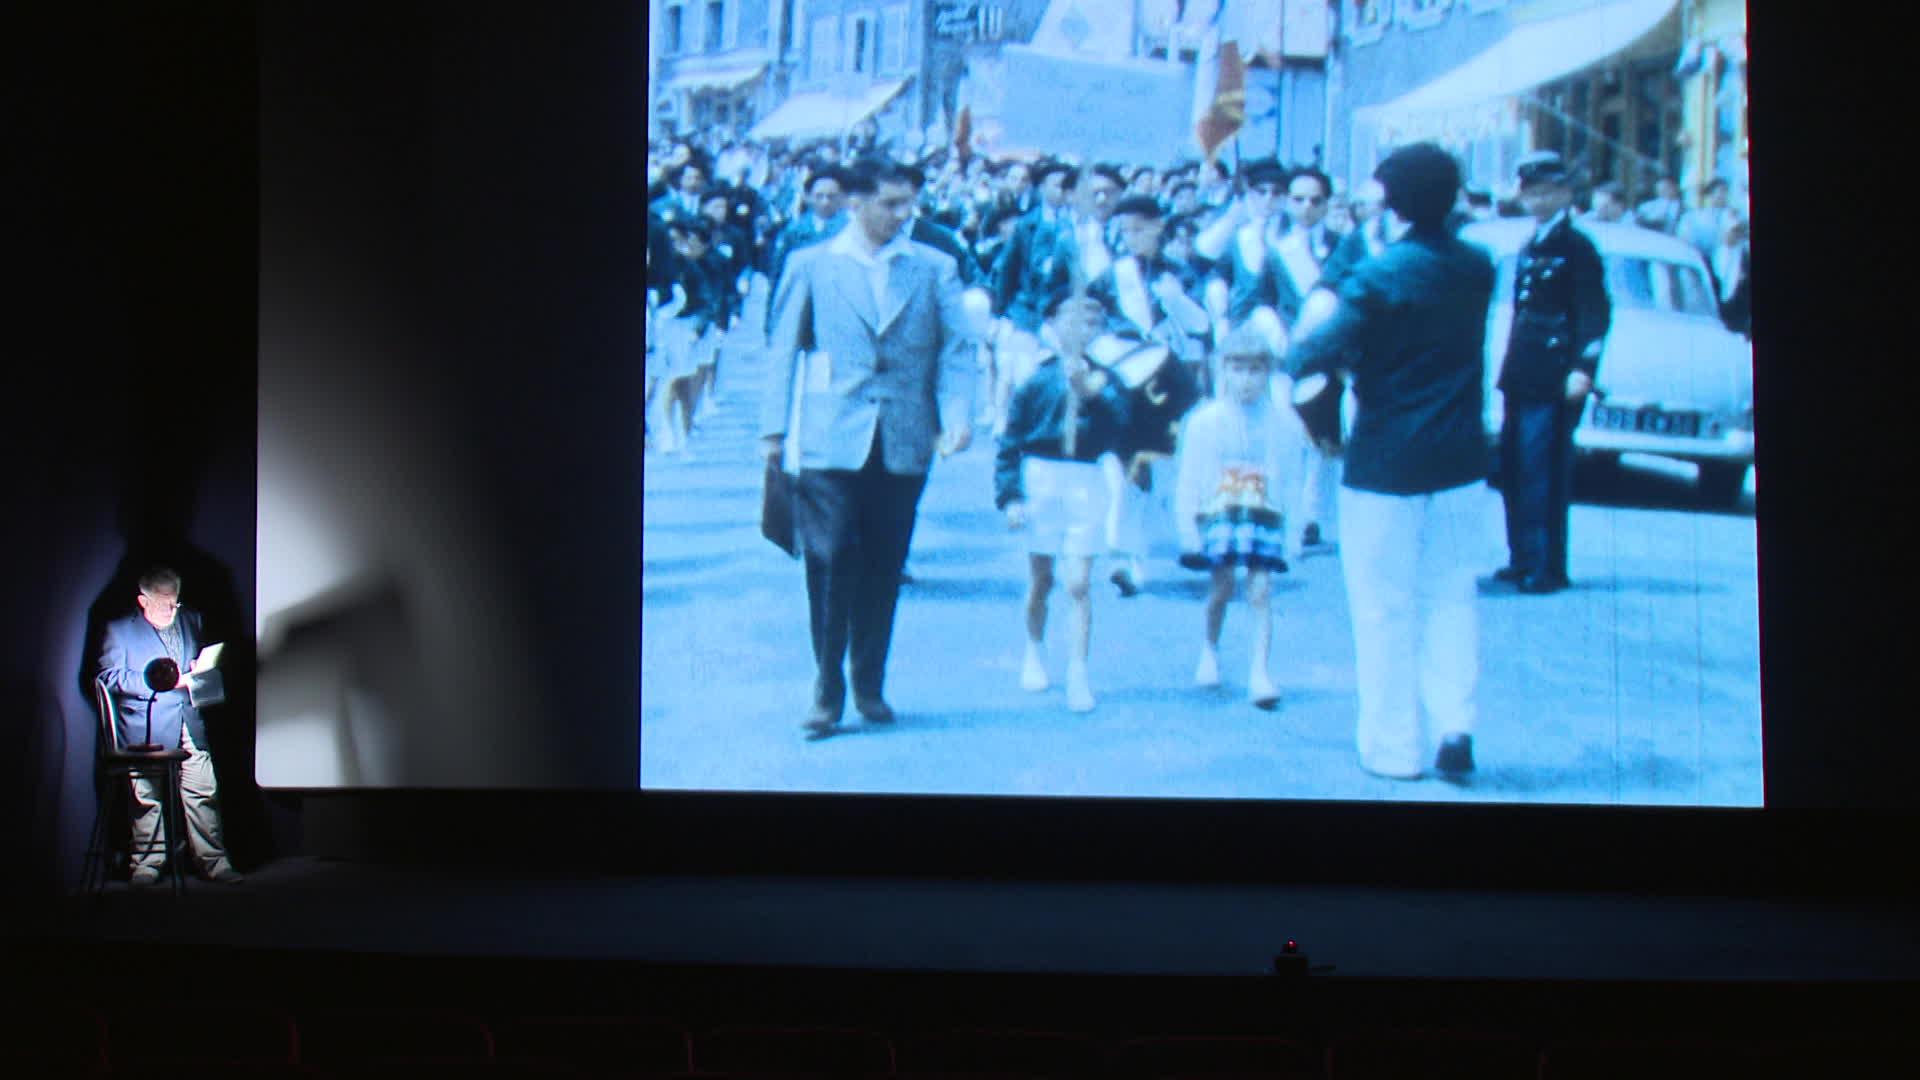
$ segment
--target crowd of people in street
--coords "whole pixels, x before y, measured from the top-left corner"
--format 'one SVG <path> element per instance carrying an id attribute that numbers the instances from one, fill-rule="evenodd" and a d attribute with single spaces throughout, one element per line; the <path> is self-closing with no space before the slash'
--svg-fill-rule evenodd
<path id="1" fill-rule="evenodd" d="M 839 732 L 847 690 L 866 723 L 892 722 L 882 691 L 886 655 L 916 507 L 930 468 L 986 431 L 996 442 L 992 501 L 1029 556 L 1022 688 L 1050 690 L 1044 643 L 1053 585 L 1062 584 L 1072 613 L 1064 698 L 1074 712 L 1096 708 L 1090 640 L 1097 566 L 1123 600 L 1161 571 L 1149 557 L 1156 534 L 1177 540 L 1180 567 L 1209 575 L 1193 681 L 1219 686 L 1221 626 L 1237 590 L 1250 612 L 1252 643 L 1246 700 L 1271 711 L 1282 697 L 1269 669 L 1274 577 L 1308 554 L 1340 553 L 1356 642 L 1361 765 L 1384 777 L 1471 773 L 1477 630 L 1473 605 L 1491 554 L 1474 540 L 1490 467 L 1482 407 L 1486 318 L 1495 283 L 1491 258 L 1456 235 L 1465 223 L 1496 216 L 1530 216 L 1538 228 L 1517 263 L 1515 328 L 1498 385 L 1507 400 L 1494 477 L 1505 501 L 1509 560 L 1490 580 L 1531 596 L 1565 589 L 1573 429 L 1592 386 L 1608 327 L 1608 294 L 1587 223 L 1661 230 L 1694 244 L 1709 267 L 1727 326 L 1748 334 L 1751 312 L 1746 223 L 1717 179 L 1687 208 L 1669 176 L 1637 207 L 1616 183 L 1588 188 L 1556 154 L 1528 155 L 1507 199 L 1466 189 L 1454 159 L 1429 143 L 1396 150 L 1366 183 L 1344 192 L 1313 164 L 992 159 L 947 148 L 912 163 L 876 144 L 870 130 L 852 139 L 783 150 L 710 134 L 651 148 L 646 441 L 657 462 L 690 455 L 719 388 L 721 342 L 742 332 L 766 349 L 773 381 L 737 391 L 757 396 L 764 453 L 795 476 L 795 519 L 806 568 L 816 680 L 805 727 L 814 739 Z M 761 281 L 769 297 L 764 325 L 744 326 L 745 300 Z"/>

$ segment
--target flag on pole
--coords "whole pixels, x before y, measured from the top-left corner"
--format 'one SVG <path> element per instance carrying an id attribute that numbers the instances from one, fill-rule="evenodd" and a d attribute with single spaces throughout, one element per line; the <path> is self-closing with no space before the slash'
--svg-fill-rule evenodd
<path id="1" fill-rule="evenodd" d="M 1282 60 L 1284 49 L 1284 20 L 1282 0 L 1236 0 L 1234 7 L 1237 24 L 1231 35 L 1240 45 L 1240 53 L 1243 59 L 1263 59 L 1272 67 L 1278 67 Z"/>
<path id="2" fill-rule="evenodd" d="M 971 143 L 972 131 L 970 105 L 963 105 L 956 120 L 953 144 L 956 159 L 963 167 L 967 164 L 972 154 Z"/>
<path id="3" fill-rule="evenodd" d="M 1240 129 L 1245 119 L 1245 70 L 1237 40 L 1221 42 L 1219 33 L 1210 33 L 1196 65 L 1195 110 L 1195 138 L 1207 162 L 1211 163 L 1222 145 Z"/>

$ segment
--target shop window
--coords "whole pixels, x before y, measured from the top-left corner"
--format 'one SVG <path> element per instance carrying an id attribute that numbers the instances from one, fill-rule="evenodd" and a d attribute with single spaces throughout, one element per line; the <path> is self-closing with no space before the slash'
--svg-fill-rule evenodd
<path id="1" fill-rule="evenodd" d="M 853 20 L 853 31 L 851 41 L 850 62 L 846 67 L 853 72 L 868 72 L 867 54 L 870 24 L 868 18 L 860 17 Z"/>
<path id="2" fill-rule="evenodd" d="M 977 24 L 978 40 L 987 41 L 999 41 L 1004 34 L 1005 10 L 1003 5 L 995 3 L 982 3 L 977 7 Z"/>
<path id="3" fill-rule="evenodd" d="M 909 23 L 909 11 L 906 5 L 896 5 L 887 9 L 883 16 L 885 25 L 882 47 L 876 50 L 881 58 L 880 69 L 889 72 L 903 71 L 907 66 L 907 42 Z"/>
<path id="4" fill-rule="evenodd" d="M 1395 0 L 1396 11 L 1402 25 L 1410 29 L 1425 29 L 1439 24 L 1445 17 L 1451 6 L 1452 0 Z"/>
<path id="5" fill-rule="evenodd" d="M 1346 35 L 1351 43 L 1358 45 L 1371 43 L 1380 39 L 1384 32 L 1388 18 L 1390 0 L 1347 0 L 1344 22 Z"/>
<path id="6" fill-rule="evenodd" d="M 684 49 L 683 27 L 684 8 L 680 5 L 672 5 L 665 9 L 662 28 L 664 52 L 669 55 L 678 54 Z"/>
<path id="7" fill-rule="evenodd" d="M 725 14 L 724 3 L 719 0 L 714 0 L 706 5 L 705 14 L 705 52 L 717 52 L 724 48 L 725 24 Z"/>
<path id="8" fill-rule="evenodd" d="M 815 19 L 811 26 L 807 56 L 807 73 L 809 78 L 820 78 L 835 70 L 834 63 L 838 56 L 838 46 L 835 30 L 835 20 L 831 16 Z"/>

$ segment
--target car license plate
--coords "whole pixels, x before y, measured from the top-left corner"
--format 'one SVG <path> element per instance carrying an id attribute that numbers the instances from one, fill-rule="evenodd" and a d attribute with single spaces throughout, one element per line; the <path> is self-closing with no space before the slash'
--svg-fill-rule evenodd
<path id="1" fill-rule="evenodd" d="M 1590 423 L 1594 428 L 1647 434 L 1689 437 L 1698 437 L 1702 418 L 1698 412 L 1682 411 L 1669 412 L 1655 407 L 1631 408 L 1608 406 L 1596 404 L 1592 410 Z"/>

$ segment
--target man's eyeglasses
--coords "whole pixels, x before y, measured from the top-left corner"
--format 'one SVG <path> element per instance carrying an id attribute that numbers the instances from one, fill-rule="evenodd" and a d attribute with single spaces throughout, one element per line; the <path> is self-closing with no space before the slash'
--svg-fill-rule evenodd
<path id="1" fill-rule="evenodd" d="M 162 600 L 150 595 L 142 594 L 149 606 L 164 612 L 176 611 L 183 606 L 179 600 Z"/>

